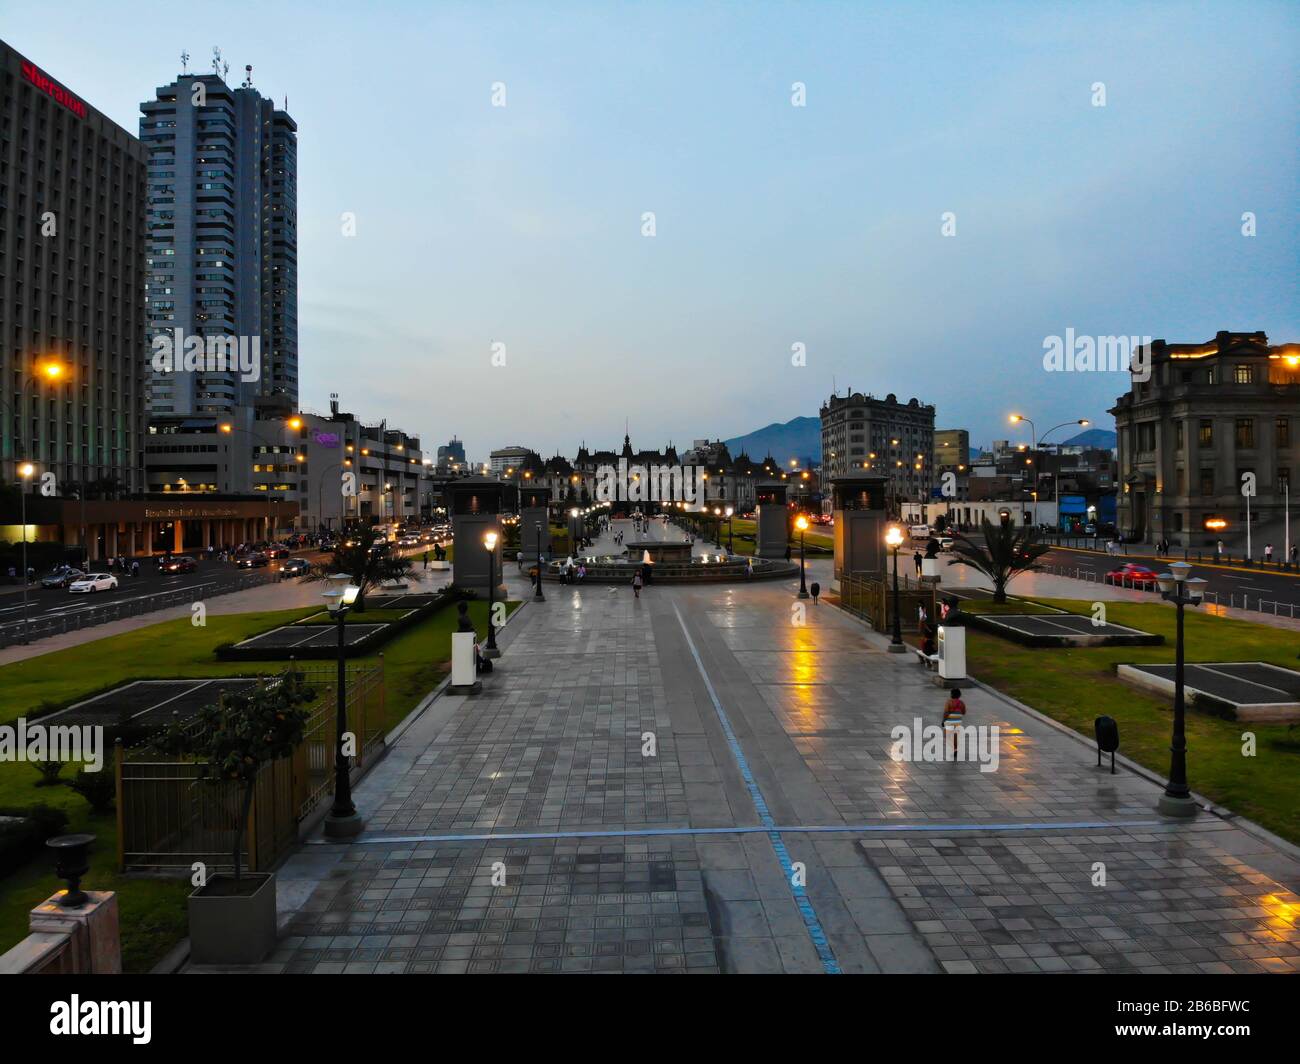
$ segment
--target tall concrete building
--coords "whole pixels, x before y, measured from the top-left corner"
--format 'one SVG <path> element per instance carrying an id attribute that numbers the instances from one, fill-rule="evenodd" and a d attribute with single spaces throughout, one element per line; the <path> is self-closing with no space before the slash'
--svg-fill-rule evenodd
<path id="1" fill-rule="evenodd" d="M 1222 331 L 1204 344 L 1172 344 L 1160 339 L 1150 344 L 1150 378 L 1132 381 L 1130 391 L 1119 397 L 1113 410 L 1118 434 L 1118 527 L 1125 534 L 1151 543 L 1165 537 L 1177 546 L 1204 546 L 1222 539 L 1236 551 L 1245 546 L 1248 509 L 1252 528 L 1251 546 L 1256 558 L 1270 539 L 1280 554 L 1285 525 L 1284 505 L 1289 495 L 1294 510 L 1296 490 L 1295 472 L 1300 464 L 1300 344 L 1270 345 L 1264 332 L 1238 333 Z M 1248 505 L 1242 484 L 1254 487 Z"/>
<path id="2" fill-rule="evenodd" d="M 0 41 L 0 349 L 0 475 L 11 481 L 21 460 L 32 461 L 38 475 L 54 473 L 58 495 L 91 484 L 99 491 L 142 491 L 145 406 L 143 285 L 145 260 L 145 152 L 139 140 L 89 105 L 60 79 Z"/>
<path id="3" fill-rule="evenodd" d="M 822 436 L 822 482 L 864 471 L 886 475 L 891 510 L 904 502 L 923 502 L 929 498 L 934 478 L 935 408 L 914 398 L 903 404 L 891 393 L 881 400 L 868 394 L 850 392 L 844 396 L 833 395 L 820 409 Z"/>
<path id="4" fill-rule="evenodd" d="M 156 99 L 141 104 L 140 138 L 148 152 L 148 283 L 146 293 L 151 362 L 149 413 L 153 422 L 181 421 L 196 415 L 236 416 L 242 406 L 282 414 L 298 406 L 296 171 L 296 126 L 292 118 L 251 86 L 251 71 L 238 89 L 226 85 L 223 72 L 210 74 L 184 74 L 156 91 Z M 180 347 L 199 337 L 204 360 L 191 360 Z M 160 370 L 156 356 L 159 342 L 168 341 L 173 361 Z"/>

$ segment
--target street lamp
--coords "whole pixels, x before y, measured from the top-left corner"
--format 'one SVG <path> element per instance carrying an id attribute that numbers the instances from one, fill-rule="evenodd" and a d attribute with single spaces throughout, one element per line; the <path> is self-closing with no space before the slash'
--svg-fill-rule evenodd
<path id="1" fill-rule="evenodd" d="M 22 568 L 22 645 L 28 645 L 28 577 L 26 511 L 25 499 L 28 490 L 27 483 L 35 472 L 35 467 L 29 462 L 24 462 L 17 470 L 23 482 L 20 486 L 20 519 L 22 530 L 21 564 Z"/>
<path id="2" fill-rule="evenodd" d="M 1174 707 L 1169 781 L 1158 803 L 1157 810 L 1167 816 L 1185 818 L 1195 816 L 1197 809 L 1187 782 L 1186 763 L 1184 676 L 1184 606 L 1198 606 L 1203 598 L 1206 581 L 1200 578 L 1187 579 L 1191 566 L 1185 562 L 1173 562 L 1168 571 L 1157 576 L 1162 598 L 1175 604 L 1177 620 Z"/>
<path id="3" fill-rule="evenodd" d="M 536 538 L 536 562 L 537 566 L 536 587 L 533 602 L 545 602 L 542 586 L 542 560 L 541 549 L 543 526 L 538 520 L 535 524 Z"/>
<path id="4" fill-rule="evenodd" d="M 345 738 L 348 732 L 346 689 L 346 642 L 345 617 L 360 593 L 360 588 L 351 582 L 350 574 L 336 573 L 327 577 L 331 587 L 324 593 L 329 613 L 337 622 L 337 652 L 336 738 L 334 796 L 332 807 L 324 822 L 324 833 L 330 837 L 351 837 L 361 833 L 365 823 L 357 812 L 351 796 L 349 759 L 345 752 Z"/>
<path id="5" fill-rule="evenodd" d="M 734 506 L 727 506 L 724 511 L 728 521 L 728 545 L 727 549 L 729 554 L 734 553 L 734 548 L 733 529 L 734 527 L 732 518 L 734 513 Z"/>
<path id="6" fill-rule="evenodd" d="M 892 637 L 888 649 L 892 653 L 903 653 L 907 650 L 902 640 L 898 580 L 898 554 L 904 538 L 901 526 L 891 523 L 886 533 L 885 542 L 893 550 L 893 598 Z"/>
<path id="7" fill-rule="evenodd" d="M 494 572 L 494 559 L 498 536 L 496 530 L 489 530 L 484 534 L 483 542 L 488 554 L 488 601 L 487 640 L 482 655 L 486 658 L 494 658 L 499 656 L 500 652 L 496 644 L 495 629 L 493 622 L 495 581 Z"/>
<path id="8" fill-rule="evenodd" d="M 806 515 L 800 514 L 793 523 L 800 534 L 800 587 L 797 598 L 808 598 L 809 594 L 806 587 L 805 566 L 804 534 L 808 526 L 808 521 Z"/>

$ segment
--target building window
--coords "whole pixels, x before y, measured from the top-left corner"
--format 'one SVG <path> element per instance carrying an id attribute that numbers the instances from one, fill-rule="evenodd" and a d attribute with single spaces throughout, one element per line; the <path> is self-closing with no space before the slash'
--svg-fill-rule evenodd
<path id="1" fill-rule="evenodd" d="M 1212 419 L 1199 419 L 1198 440 L 1201 447 L 1213 447 L 1213 423 Z"/>
<path id="2" fill-rule="evenodd" d="M 1235 444 L 1238 449 L 1249 449 L 1254 447 L 1254 418 L 1245 417 L 1235 419 Z"/>
<path id="3" fill-rule="evenodd" d="M 1186 470 L 1182 467 L 1177 467 L 1175 474 L 1175 493 L 1180 496 L 1186 494 Z"/>
<path id="4" fill-rule="evenodd" d="M 1217 376 L 1216 367 L 1211 366 L 1207 368 L 1206 377 L 1206 383 L 1210 385 L 1216 384 Z"/>
<path id="5" fill-rule="evenodd" d="M 1276 417 L 1275 428 L 1275 434 L 1276 446 L 1280 448 L 1290 447 L 1291 443 L 1290 428 L 1290 419 L 1284 416 Z"/>
<path id="6" fill-rule="evenodd" d="M 1234 367 L 1234 384 L 1253 384 L 1253 366 L 1249 364 L 1239 364 Z"/>
<path id="7" fill-rule="evenodd" d="M 1175 512 L 1175 532 L 1182 532 L 1184 528 L 1184 516 L 1182 512 Z"/>
<path id="8" fill-rule="evenodd" d="M 1215 494 L 1214 489 L 1214 473 L 1213 469 L 1202 469 L 1200 472 L 1200 494 L 1203 496 L 1212 496 Z"/>
<path id="9" fill-rule="evenodd" d="M 1184 422 L 1178 419 L 1175 423 L 1175 449 L 1180 451 L 1184 449 Z"/>

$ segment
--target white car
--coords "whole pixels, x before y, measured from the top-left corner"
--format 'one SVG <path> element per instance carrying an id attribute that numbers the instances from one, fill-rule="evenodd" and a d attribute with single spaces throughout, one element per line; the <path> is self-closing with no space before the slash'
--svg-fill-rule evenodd
<path id="1" fill-rule="evenodd" d="M 928 539 L 931 535 L 931 528 L 926 524 L 918 524 L 910 526 L 910 537 L 915 540 L 920 539 Z"/>
<path id="2" fill-rule="evenodd" d="M 105 573 L 90 573 L 70 584 L 68 589 L 70 593 L 92 593 L 100 591 L 115 589 L 119 586 L 116 576 Z"/>

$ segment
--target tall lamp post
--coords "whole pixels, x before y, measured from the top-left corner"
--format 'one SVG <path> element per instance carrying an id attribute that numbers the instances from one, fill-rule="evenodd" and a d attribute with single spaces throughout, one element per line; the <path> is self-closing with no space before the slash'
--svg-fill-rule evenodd
<path id="1" fill-rule="evenodd" d="M 1031 463 L 1036 462 L 1036 454 L 1037 446 L 1041 445 L 1047 436 L 1058 429 L 1069 426 L 1085 427 L 1090 424 L 1089 420 L 1084 418 L 1077 419 L 1054 426 L 1045 431 L 1041 437 L 1037 437 L 1034 422 L 1030 419 L 1019 414 L 1014 413 L 1009 416 L 1009 420 L 1013 425 L 1022 422 L 1029 424 L 1031 431 Z M 1037 525 L 1037 490 L 1040 472 L 1036 465 L 1034 471 L 1033 520 Z M 1057 519 L 1059 527 L 1059 461 L 1057 474 L 1053 479 L 1053 499 L 1058 502 L 1058 512 Z"/>
<path id="2" fill-rule="evenodd" d="M 486 658 L 498 658 L 500 654 L 496 641 L 495 628 L 493 623 L 495 582 L 494 569 L 494 558 L 498 535 L 496 531 L 490 530 L 484 534 L 483 542 L 488 554 L 488 599 L 487 642 L 481 654 Z"/>
<path id="3" fill-rule="evenodd" d="M 728 541 L 727 550 L 729 555 L 734 552 L 734 544 L 733 533 L 734 525 L 733 521 L 734 507 L 729 505 L 724 510 L 728 523 Z"/>
<path id="4" fill-rule="evenodd" d="M 808 521 L 805 515 L 799 514 L 794 523 L 800 535 L 800 587 L 797 598 L 808 598 L 809 594 L 806 587 L 805 566 L 804 534 L 808 526 Z"/>
<path id="5" fill-rule="evenodd" d="M 1157 810 L 1166 816 L 1186 818 L 1195 816 L 1198 811 L 1195 802 L 1191 797 L 1187 779 L 1186 760 L 1184 676 L 1184 606 L 1198 606 L 1203 599 L 1206 580 L 1187 577 L 1191 567 L 1187 562 L 1173 562 L 1167 571 L 1157 577 L 1163 599 L 1175 603 L 1177 620 L 1174 706 L 1169 781 L 1158 803 Z"/>
<path id="6" fill-rule="evenodd" d="M 893 588 L 892 635 L 888 650 L 892 653 L 905 653 L 906 648 L 902 640 L 898 576 L 898 554 L 903 541 L 903 532 L 899 525 L 891 524 L 886 534 L 885 543 L 892 548 L 893 560 Z"/>
<path id="7" fill-rule="evenodd" d="M 535 594 L 533 598 L 534 602 L 545 602 L 542 585 L 542 560 L 541 549 L 543 526 L 539 520 L 535 523 L 536 541 L 536 562 L 537 566 Z"/>
<path id="8" fill-rule="evenodd" d="M 335 771 L 333 804 L 324 821 L 324 833 L 330 837 L 353 837 L 363 830 L 364 822 L 357 812 L 351 796 L 349 759 L 345 751 L 345 737 L 348 732 L 346 691 L 345 624 L 346 615 L 359 594 L 360 588 L 351 583 L 351 575 L 339 573 L 328 576 L 331 587 L 324 594 L 330 614 L 337 622 L 337 689 Z"/>
<path id="9" fill-rule="evenodd" d="M 36 470 L 29 461 L 19 466 L 18 471 L 21 479 L 20 488 L 20 520 L 22 528 L 21 564 L 22 598 L 22 644 L 27 645 L 29 641 L 28 626 L 28 572 L 27 549 L 26 510 L 25 500 L 28 489 L 28 482 Z"/>

